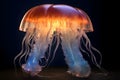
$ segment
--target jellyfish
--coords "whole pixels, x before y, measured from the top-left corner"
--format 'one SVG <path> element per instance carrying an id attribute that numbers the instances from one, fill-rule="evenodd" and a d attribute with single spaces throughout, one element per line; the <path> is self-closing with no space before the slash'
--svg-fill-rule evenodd
<path id="1" fill-rule="evenodd" d="M 82 52 L 83 52 L 92 57 L 90 57 L 92 61 L 96 66 L 100 68 L 101 60 L 101 54 L 97 49 L 93 47 L 86 33 L 94 31 L 91 20 L 90 19 L 88 15 L 82 10 L 78 8 L 73 7 L 68 5 L 60 4 L 55 5 L 53 4 L 42 4 L 44 5 L 39 5 L 32 8 L 26 12 L 20 24 L 19 30 L 25 32 L 25 37 L 23 38 L 22 45 L 22 49 L 20 53 L 15 57 L 14 61 L 19 58 L 19 62 L 21 66 L 22 69 L 26 72 L 32 75 L 38 75 L 43 69 L 48 64 L 54 59 L 58 45 L 61 44 L 62 48 L 65 58 L 65 60 L 68 66 L 68 73 L 73 75 L 77 77 L 87 77 L 89 76 L 91 72 L 91 68 L 89 63 L 88 63 L 87 59 L 84 58 Z M 56 46 L 53 53 L 52 58 L 51 60 L 50 57 L 50 53 L 51 47 L 54 42 L 56 42 Z M 98 61 L 93 53 L 93 51 L 95 51 L 99 54 L 100 58 L 100 60 Z M 41 65 L 40 62 L 42 62 L 42 59 L 44 58 L 46 62 L 45 65 Z M 23 64 L 21 64 L 21 60 L 24 58 L 25 59 L 25 63 Z M 49 49 L 49 51 L 46 56 L 45 52 Z M 83 45 L 86 49 L 82 48 Z"/>

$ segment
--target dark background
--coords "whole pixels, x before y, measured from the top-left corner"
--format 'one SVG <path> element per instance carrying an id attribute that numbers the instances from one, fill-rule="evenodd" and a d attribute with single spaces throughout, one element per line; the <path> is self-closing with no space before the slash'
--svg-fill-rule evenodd
<path id="1" fill-rule="evenodd" d="M 109 71 L 114 70 L 120 70 L 119 68 L 120 66 L 119 57 L 119 53 L 120 53 L 118 48 L 119 46 L 119 39 L 118 41 L 119 36 L 116 36 L 120 33 L 117 31 L 117 27 L 119 27 L 119 23 L 115 18 L 118 17 L 116 12 L 113 7 L 110 3 L 105 3 L 101 0 L 5 0 L 0 3 L 1 4 L 0 15 L 1 20 L 0 23 L 0 68 L 1 70 L 6 69 L 14 69 L 13 64 L 13 60 L 16 55 L 20 52 L 21 48 L 21 42 L 25 34 L 25 33 L 19 31 L 18 29 L 22 18 L 26 11 L 33 7 L 37 5 L 43 4 L 47 4 L 51 3 L 52 4 L 65 4 L 82 9 L 83 10 L 88 14 L 93 24 L 94 30 L 95 31 L 91 33 L 87 33 L 88 37 L 90 38 L 91 42 L 95 48 L 96 47 L 102 53 L 103 57 L 102 67 Z M 57 60 L 52 63 L 52 65 L 63 66 L 65 66 L 64 60 L 64 56 L 60 53 L 62 53 L 61 49 L 58 49 L 56 59 Z M 116 25 L 117 23 L 118 25 Z"/>

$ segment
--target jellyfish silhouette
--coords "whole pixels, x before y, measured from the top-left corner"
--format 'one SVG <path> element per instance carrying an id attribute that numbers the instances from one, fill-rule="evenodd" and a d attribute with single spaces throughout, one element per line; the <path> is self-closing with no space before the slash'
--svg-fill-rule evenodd
<path id="1" fill-rule="evenodd" d="M 34 7 L 27 11 L 22 20 L 19 29 L 21 31 L 26 32 L 25 36 L 22 43 L 22 49 L 20 53 L 15 57 L 14 61 L 19 58 L 19 62 L 22 68 L 25 72 L 29 73 L 32 75 L 37 75 L 46 65 L 50 63 L 50 52 L 53 42 L 56 42 L 56 47 L 55 47 L 53 55 L 52 56 L 54 60 L 55 54 L 59 44 L 61 44 L 63 52 L 64 52 L 65 60 L 69 68 L 67 72 L 78 77 L 87 77 L 89 76 L 91 72 L 91 68 L 87 60 L 83 58 L 82 52 L 87 53 L 90 58 L 95 65 L 100 68 L 101 60 L 98 61 L 93 53 L 93 51 L 97 52 L 100 56 L 101 59 L 101 54 L 100 53 L 97 49 L 92 46 L 90 41 L 86 34 L 88 32 L 92 32 L 94 31 L 93 28 L 91 21 L 89 17 L 83 10 L 66 5 L 60 4 L 56 5 L 52 4 L 45 4 L 43 5 L 39 5 Z M 45 65 L 40 65 L 40 62 L 42 62 L 42 59 L 44 58 L 46 62 Z M 25 64 L 23 64 L 21 65 L 21 59 L 22 59 L 25 58 Z M 48 48 L 49 46 L 49 52 L 47 53 L 47 57 L 45 53 Z M 87 49 L 82 48 L 82 44 L 83 46 Z"/>

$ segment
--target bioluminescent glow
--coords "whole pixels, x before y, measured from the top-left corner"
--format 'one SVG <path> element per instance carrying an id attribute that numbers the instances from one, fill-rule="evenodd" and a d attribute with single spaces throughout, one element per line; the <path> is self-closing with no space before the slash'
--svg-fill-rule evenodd
<path id="1" fill-rule="evenodd" d="M 93 31 L 93 27 L 91 21 L 89 17 L 83 10 L 66 5 L 59 5 L 47 4 L 43 4 L 45 5 L 41 5 L 34 7 L 27 11 L 22 20 L 19 29 L 21 31 L 26 32 L 26 34 L 23 40 L 22 45 L 22 49 L 20 53 L 15 57 L 14 61 L 16 61 L 16 59 L 19 59 L 19 63 L 21 64 L 21 59 L 25 58 L 25 63 L 21 65 L 22 69 L 26 72 L 31 74 L 32 75 L 36 75 L 48 64 L 49 64 L 50 57 L 50 53 L 51 47 L 53 42 L 56 42 L 56 47 L 54 50 L 53 57 L 53 59 L 59 44 L 61 44 L 63 52 L 64 52 L 65 60 L 69 68 L 68 71 L 68 73 L 72 74 L 78 77 L 87 77 L 90 75 L 91 71 L 90 65 L 89 64 L 83 57 L 82 52 L 87 52 L 91 57 L 91 59 L 96 66 L 99 67 L 100 67 L 101 59 L 99 62 L 97 61 L 95 56 L 93 53 L 93 51 L 95 51 L 101 56 L 100 52 L 95 48 L 92 46 L 90 41 L 86 34 L 87 32 L 91 32 Z M 40 65 L 40 61 L 41 63 L 43 58 L 45 59 L 46 63 L 45 65 Z M 48 48 L 49 48 L 49 51 L 46 57 L 45 53 Z M 86 49 L 82 48 L 82 44 L 81 46 L 82 43 L 84 45 Z M 60 40 L 61 38 L 61 42 Z"/>

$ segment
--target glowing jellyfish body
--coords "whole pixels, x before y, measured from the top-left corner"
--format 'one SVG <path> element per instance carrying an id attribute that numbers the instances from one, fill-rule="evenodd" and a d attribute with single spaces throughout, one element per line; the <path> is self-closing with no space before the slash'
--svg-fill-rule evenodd
<path id="1" fill-rule="evenodd" d="M 48 57 L 45 57 L 45 54 L 46 51 L 49 46 L 50 49 L 53 41 L 54 36 L 55 38 L 54 40 L 57 41 L 56 46 L 54 53 L 55 55 L 55 52 L 60 42 L 60 38 L 61 39 L 61 43 L 65 58 L 66 62 L 67 63 L 69 68 L 68 73 L 72 73 L 72 74 L 77 76 L 78 77 L 88 77 L 91 71 L 90 67 L 88 63 L 83 57 L 81 53 L 81 51 L 85 51 L 81 48 L 81 42 L 84 42 L 84 44 L 86 48 L 92 55 L 93 62 L 98 66 L 99 66 L 99 63 L 96 62 L 96 59 L 94 55 L 92 54 L 91 49 L 92 49 L 98 52 L 95 48 L 92 47 L 90 41 L 87 36 L 86 33 L 87 32 L 92 32 L 93 30 L 92 24 L 89 18 L 85 12 L 79 9 L 66 5 L 62 5 L 44 4 L 46 5 L 42 5 L 31 8 L 24 16 L 21 22 L 19 29 L 20 30 L 24 32 L 26 32 L 26 34 L 23 40 L 23 48 L 20 54 L 14 58 L 16 59 L 19 57 L 20 57 L 20 61 L 23 57 L 27 58 L 27 59 L 26 63 L 22 65 L 23 70 L 33 75 L 36 75 L 43 69 L 41 68 L 46 66 L 41 66 L 39 63 L 43 57 L 44 58 L 45 58 L 47 63 L 49 58 L 50 53 L 48 53 Z M 83 40 L 85 39 L 86 41 Z"/>

